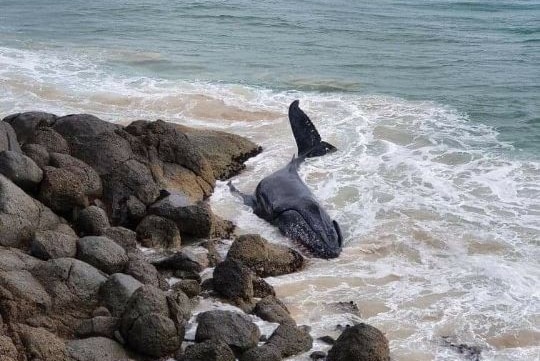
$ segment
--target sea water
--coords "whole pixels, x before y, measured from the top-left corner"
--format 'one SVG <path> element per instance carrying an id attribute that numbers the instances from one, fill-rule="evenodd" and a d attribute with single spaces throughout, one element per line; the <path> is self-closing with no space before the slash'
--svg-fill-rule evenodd
<path id="1" fill-rule="evenodd" d="M 394 361 L 461 360 L 465 357 L 443 340 L 481 347 L 483 360 L 540 360 L 540 5 L 538 1 L 502 0 L 480 1 L 425 0 L 335 1 L 162 1 L 0 0 L 0 117 L 18 111 L 41 110 L 60 114 L 87 112 L 124 125 L 136 119 L 159 119 L 239 133 L 262 145 L 265 152 L 247 162 L 247 169 L 232 180 L 240 189 L 250 193 L 261 178 L 284 165 L 296 151 L 286 112 L 291 100 L 300 99 L 300 106 L 309 114 L 325 140 L 339 148 L 336 153 L 304 162 L 299 173 L 327 210 L 341 225 L 345 240 L 341 257 L 328 261 L 310 258 L 303 272 L 269 279 L 298 322 L 312 325 L 312 336 L 339 335 L 336 326 L 366 321 L 386 333 Z M 225 184 L 219 181 L 210 202 L 216 213 L 237 223 L 239 233 L 259 233 L 272 242 L 295 246 L 230 194 Z M 359 310 L 336 303 L 353 301 Z M 316 341 L 315 349 L 328 350 L 328 346 Z M 309 360 L 308 355 L 299 355 L 295 360 Z"/>

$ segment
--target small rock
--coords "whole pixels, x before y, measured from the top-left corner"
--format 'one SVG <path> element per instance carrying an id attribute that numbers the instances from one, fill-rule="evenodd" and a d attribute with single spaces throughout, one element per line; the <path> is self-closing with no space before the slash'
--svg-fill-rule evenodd
<path id="1" fill-rule="evenodd" d="M 310 354 L 310 358 L 313 360 L 324 360 L 326 357 L 326 353 L 321 351 L 315 351 Z"/>
<path id="2" fill-rule="evenodd" d="M 18 325 L 20 330 L 19 335 L 28 355 L 32 355 L 32 359 L 36 360 L 37 359 L 45 361 L 68 361 L 65 343 L 55 335 L 44 329 L 31 327 L 21 324 Z"/>
<path id="3" fill-rule="evenodd" d="M 245 266 L 240 262 L 232 259 L 227 259 L 227 260 L 217 265 L 214 270 L 213 277 L 214 290 L 227 299 L 238 303 L 239 302 L 251 303 L 254 295 L 253 288 L 253 275 L 250 269 Z"/>
<path id="4" fill-rule="evenodd" d="M 130 298 L 136 290 L 142 286 L 143 284 L 131 276 L 120 273 L 115 273 L 108 278 L 108 280 L 101 285 L 99 292 L 101 303 L 111 312 L 113 316 L 120 317 L 123 313 L 126 305 Z"/>
<path id="5" fill-rule="evenodd" d="M 160 314 L 154 313 L 149 313 L 137 318 L 128 332 L 127 337 L 127 342 L 131 348 L 140 353 L 154 357 L 161 357 L 170 354 L 179 348 L 184 335 L 184 330 L 178 331 L 173 321 L 169 318 Z"/>
<path id="6" fill-rule="evenodd" d="M 123 248 L 127 252 L 135 250 L 137 248 L 136 233 L 129 229 L 122 227 L 110 227 L 103 230 L 101 235 L 105 236 L 112 240 Z"/>
<path id="7" fill-rule="evenodd" d="M 46 148 L 48 152 L 62 153 L 69 154 L 69 146 L 66 140 L 58 133 L 52 128 L 48 126 L 39 125 L 35 129 L 33 134 L 28 140 L 29 143 L 39 144 Z"/>
<path id="8" fill-rule="evenodd" d="M 53 210 L 61 214 L 70 215 L 74 209 L 81 209 L 87 207 L 89 203 L 84 191 L 83 185 L 77 177 L 67 170 L 48 166 L 43 168 L 44 176 L 41 183 L 38 197 L 42 202 Z"/>
<path id="9" fill-rule="evenodd" d="M 85 337 L 98 336 L 107 337 L 112 339 L 114 338 L 114 334 L 118 327 L 119 321 L 117 317 L 98 316 L 91 319 L 87 319 L 82 321 L 79 325 L 76 331 L 78 337 L 84 338 Z"/>
<path id="10" fill-rule="evenodd" d="M 382 332 L 376 328 L 361 322 L 360 324 L 346 328 L 336 341 L 332 348 L 328 351 L 327 361 L 361 361 L 365 360 L 380 361 L 390 361 L 388 341 Z"/>
<path id="11" fill-rule="evenodd" d="M 245 352 L 240 359 L 240 361 L 281 361 L 282 359 L 280 351 L 275 347 L 268 345 L 264 345 L 260 347 L 253 348 Z"/>
<path id="12" fill-rule="evenodd" d="M 181 240 L 180 233 L 175 223 L 168 219 L 159 216 L 149 215 L 143 219 L 136 229 L 137 235 L 137 239 L 143 246 L 148 247 L 175 248 L 179 248 L 181 244 Z"/>
<path id="13" fill-rule="evenodd" d="M 335 343 L 335 339 L 332 337 L 327 335 L 325 336 L 319 337 L 318 339 L 323 342 L 329 345 L 333 345 Z"/>
<path id="14" fill-rule="evenodd" d="M 10 338 L 6 336 L 0 335 L 0 356 L 5 357 L 5 361 L 14 361 L 18 359 L 18 352 L 15 346 Z M 234 357 L 233 356 L 233 361 L 234 361 Z"/>
<path id="15" fill-rule="evenodd" d="M 290 323 L 295 324 L 295 322 L 290 315 L 286 307 L 280 300 L 273 296 L 267 296 L 261 300 L 257 303 L 254 309 L 254 314 L 264 320 L 270 322 L 281 323 Z"/>
<path id="16" fill-rule="evenodd" d="M 278 327 L 270 337 L 267 344 L 276 347 L 281 352 L 281 356 L 285 358 L 291 356 L 310 350 L 312 346 L 313 341 L 305 327 L 297 327 L 292 323 L 283 323 Z"/>
<path id="17" fill-rule="evenodd" d="M 108 317 L 112 316 L 110 312 L 106 307 L 100 306 L 93 311 L 92 314 L 93 317 L 99 317 L 101 316 Z"/>
<path id="18" fill-rule="evenodd" d="M 106 273 L 111 274 L 121 272 L 123 271 L 128 262 L 128 258 L 124 249 L 108 238 L 101 236 L 87 236 L 78 240 L 77 245 L 77 258 L 92 265 Z"/>
<path id="19" fill-rule="evenodd" d="M 98 173 L 86 163 L 78 159 L 67 154 L 55 153 L 50 153 L 50 165 L 55 167 L 64 169 L 69 171 L 77 177 L 84 188 L 84 193 L 90 197 L 101 197 L 102 193 L 102 182 Z"/>
<path id="20" fill-rule="evenodd" d="M 100 337 L 91 337 L 89 338 L 69 341 L 67 344 L 67 349 L 70 356 L 77 361 L 108 361 L 129 360 L 130 358 L 125 349 L 118 343 L 110 338 Z"/>
<path id="21" fill-rule="evenodd" d="M 125 270 L 125 273 L 131 275 L 142 283 L 146 285 L 151 285 L 161 289 L 166 290 L 170 287 L 167 282 L 154 266 L 145 260 L 142 255 L 137 252 L 129 252 L 128 255 L 129 261 Z"/>
<path id="22" fill-rule="evenodd" d="M 48 151 L 42 146 L 38 144 L 24 144 L 22 147 L 24 154 L 30 158 L 41 168 L 43 168 L 49 164 L 50 157 Z"/>
<path id="23" fill-rule="evenodd" d="M 201 287 L 199 283 L 195 280 L 186 279 L 182 279 L 173 285 L 172 288 L 174 290 L 180 290 L 186 294 L 189 298 L 192 298 L 199 295 L 201 291 Z"/>
<path id="24" fill-rule="evenodd" d="M 32 192 L 36 190 L 43 177 L 43 172 L 33 160 L 20 152 L 10 151 L 2 151 L 0 154 L 0 173 L 4 175 L 17 185 L 23 189 Z"/>
<path id="25" fill-rule="evenodd" d="M 257 326 L 245 315 L 235 312 L 219 310 L 214 310 L 201 313 L 197 316 L 198 325 L 195 338 L 198 343 L 210 339 L 220 340 L 226 343 L 234 352 L 243 352 L 251 348 L 256 347 L 260 336 L 260 332 Z"/>
<path id="26" fill-rule="evenodd" d="M 208 340 L 201 343 L 194 344 L 187 347 L 181 361 L 235 361 L 236 359 L 233 352 L 226 343 L 220 340 Z"/>
<path id="27" fill-rule="evenodd" d="M 204 266 L 197 262 L 191 254 L 187 252 L 181 251 L 177 251 L 173 255 L 162 258 L 151 262 L 156 268 L 164 270 L 177 270 L 193 272 L 201 272 L 204 268 Z"/>
<path id="28" fill-rule="evenodd" d="M 77 223 L 77 228 L 81 236 L 98 236 L 103 234 L 104 230 L 110 227 L 110 224 L 106 212 L 102 209 L 96 206 L 90 206 L 79 212 Z"/>
<path id="29" fill-rule="evenodd" d="M 255 277 L 253 281 L 254 297 L 259 298 L 264 298 L 268 296 L 275 296 L 275 291 L 273 287 L 267 282 L 262 278 L 256 277 Z"/>

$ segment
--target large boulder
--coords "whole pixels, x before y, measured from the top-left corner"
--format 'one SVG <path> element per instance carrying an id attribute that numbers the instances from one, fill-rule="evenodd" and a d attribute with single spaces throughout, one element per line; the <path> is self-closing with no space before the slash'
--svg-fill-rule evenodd
<path id="1" fill-rule="evenodd" d="M 11 125 L 6 122 L 2 121 L 0 124 L 0 151 L 8 150 L 9 151 L 22 152 L 19 144 L 17 139 L 17 135 Z"/>
<path id="2" fill-rule="evenodd" d="M 77 245 L 77 258 L 92 265 L 106 273 L 110 274 L 122 272 L 126 266 L 129 260 L 127 254 L 124 249 L 113 241 L 106 237 L 100 236 L 87 236 L 78 240 Z"/>
<path id="3" fill-rule="evenodd" d="M 234 353 L 226 343 L 220 340 L 211 340 L 213 339 L 202 342 L 194 344 L 187 347 L 180 361 L 235 361 L 236 359 Z"/>
<path id="4" fill-rule="evenodd" d="M 181 233 L 194 237 L 202 238 L 221 237 L 227 237 L 232 233 L 234 226 L 230 222 L 222 220 L 212 212 L 207 202 L 194 202 L 184 195 L 180 194 L 171 194 L 166 197 L 151 205 L 148 212 L 174 221 Z"/>
<path id="5" fill-rule="evenodd" d="M 25 155 L 32 159 L 41 169 L 48 165 L 49 165 L 50 157 L 49 153 L 42 145 L 29 143 L 25 144 L 21 147 Z"/>
<path id="6" fill-rule="evenodd" d="M 267 296 L 258 302 L 255 307 L 253 313 L 262 319 L 269 322 L 281 323 L 290 323 L 295 324 L 295 322 L 290 315 L 288 310 L 284 304 L 278 299 L 274 296 Z"/>
<path id="7" fill-rule="evenodd" d="M 55 153 L 69 153 L 69 146 L 65 139 L 58 133 L 52 128 L 48 126 L 41 125 L 35 128 L 33 135 L 28 138 L 27 142 L 42 145 L 48 152 Z"/>
<path id="8" fill-rule="evenodd" d="M 20 248 L 28 245 L 34 233 L 38 230 L 44 230 L 55 229 L 61 220 L 48 208 L 28 195 L 21 189 L 4 176 L 0 174 L 0 245 Z"/>
<path id="9" fill-rule="evenodd" d="M 388 341 L 382 332 L 376 328 L 364 323 L 346 328 L 336 341 L 328 353 L 327 361 L 390 361 Z"/>
<path id="10" fill-rule="evenodd" d="M 73 340 L 67 343 L 67 350 L 70 357 L 75 361 L 111 361 L 128 360 L 130 359 L 129 355 L 121 345 L 115 341 L 111 339 L 103 337 L 93 337 L 79 340 Z"/>
<path id="11" fill-rule="evenodd" d="M 178 125 L 175 127 L 184 132 L 195 147 L 208 160 L 213 171 L 215 179 L 225 180 L 237 174 L 245 168 L 244 162 L 248 159 L 260 153 L 263 149 L 244 137 L 220 131 L 196 129 Z"/>
<path id="12" fill-rule="evenodd" d="M 128 275 L 120 273 L 117 273 L 110 276 L 107 281 L 102 284 L 99 291 L 101 303 L 110 311 L 113 316 L 120 317 L 123 313 L 127 303 L 135 291 L 143 285 L 141 282 Z"/>
<path id="13" fill-rule="evenodd" d="M 40 190 L 38 196 L 39 200 L 56 212 L 62 214 L 70 215 L 74 209 L 81 209 L 87 207 L 89 203 L 88 199 L 84 192 L 84 187 L 81 181 L 69 170 L 47 166 L 43 170 L 44 177 L 41 183 Z"/>
<path id="14" fill-rule="evenodd" d="M 198 325 L 195 338 L 197 342 L 213 339 L 214 340 L 220 340 L 227 344 L 235 352 L 241 353 L 251 348 L 256 347 L 260 337 L 260 331 L 256 325 L 252 322 L 249 317 L 236 312 L 220 310 L 214 310 L 201 313 L 197 316 Z"/>
<path id="15" fill-rule="evenodd" d="M 258 276 L 262 277 L 277 276 L 294 272 L 302 268 L 304 263 L 304 258 L 300 253 L 288 247 L 270 243 L 259 235 L 255 234 L 240 235 L 233 243 L 228 251 L 227 258 L 237 259 L 253 270 Z"/>
<path id="16" fill-rule="evenodd" d="M 142 220 L 137 227 L 136 231 L 137 233 L 137 239 L 144 247 L 163 248 L 179 248 L 181 244 L 181 240 L 180 233 L 175 223 L 171 220 L 159 216 L 149 215 Z"/>
<path id="17" fill-rule="evenodd" d="M 43 172 L 32 159 L 19 152 L 9 151 L 0 151 L 0 173 L 4 175 L 17 185 L 23 189 L 32 192 L 36 190 L 43 177 Z"/>
<path id="18" fill-rule="evenodd" d="M 39 112 L 31 111 L 33 112 L 16 113 L 8 116 L 3 119 L 3 121 L 9 123 L 13 128 L 16 134 L 19 143 L 24 144 L 29 143 L 37 127 L 51 125 L 57 117 L 53 114 L 43 112 Z"/>
<path id="19" fill-rule="evenodd" d="M 57 153 L 51 152 L 49 164 L 54 167 L 64 169 L 70 171 L 74 176 L 78 178 L 84 189 L 84 193 L 89 197 L 100 197 L 102 193 L 102 182 L 100 176 L 94 169 L 84 162 L 67 154 Z"/>
<path id="20" fill-rule="evenodd" d="M 292 356 L 310 350 L 314 341 L 305 327 L 296 327 L 296 325 L 292 323 L 283 323 L 278 327 L 270 337 L 266 345 L 277 348 L 281 352 L 281 356 L 284 358 Z"/>
<path id="21" fill-rule="evenodd" d="M 185 331 L 185 325 L 180 319 L 171 319 L 169 308 L 169 304 L 175 301 L 168 297 L 160 290 L 154 287 L 145 285 L 135 291 L 127 304 L 121 320 L 120 330 L 128 345 L 137 352 L 154 357 L 161 357 L 170 354 L 179 348 L 183 339 Z"/>
<path id="22" fill-rule="evenodd" d="M 36 257 L 45 260 L 53 258 L 73 258 L 76 256 L 77 248 L 77 237 L 72 234 L 62 232 L 55 230 L 47 230 L 43 231 L 36 231 L 31 242 L 31 254 Z"/>

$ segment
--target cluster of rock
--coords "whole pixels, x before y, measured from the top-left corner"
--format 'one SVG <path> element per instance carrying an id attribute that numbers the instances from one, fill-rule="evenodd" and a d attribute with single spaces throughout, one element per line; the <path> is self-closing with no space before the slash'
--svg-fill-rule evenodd
<path id="1" fill-rule="evenodd" d="M 223 260 L 215 249 L 215 239 L 231 237 L 235 225 L 214 215 L 205 199 L 213 192 L 216 179 L 225 179 L 241 171 L 245 160 L 262 150 L 245 138 L 221 132 L 197 130 L 161 121 L 136 121 L 124 127 L 84 114 L 59 117 L 49 113 L 31 112 L 11 115 L 0 121 L 0 361 L 48 360 L 63 361 L 153 360 L 170 357 L 184 361 L 211 360 L 278 360 L 310 350 L 313 342 L 307 327 L 297 325 L 264 277 L 291 273 L 303 267 L 304 258 L 293 249 L 271 244 L 256 234 L 237 237 Z M 328 354 L 328 360 L 360 360 L 354 355 L 365 353 L 368 360 L 388 360 L 388 343 L 379 331 L 367 325 L 357 325 L 346 330 Z M 198 313 L 195 340 L 185 341 L 185 333 L 192 316 L 193 303 L 202 296 L 216 297 L 239 307 L 243 312 L 216 310 Z M 280 326 L 263 342 L 259 329 L 247 313 Z M 170 251 L 149 256 L 140 251 L 140 246 Z M 207 267 L 214 267 L 213 278 L 202 281 L 200 274 Z M 180 247 L 187 240 L 199 240 L 201 246 Z M 179 279 L 172 286 L 165 280 L 169 275 Z"/>

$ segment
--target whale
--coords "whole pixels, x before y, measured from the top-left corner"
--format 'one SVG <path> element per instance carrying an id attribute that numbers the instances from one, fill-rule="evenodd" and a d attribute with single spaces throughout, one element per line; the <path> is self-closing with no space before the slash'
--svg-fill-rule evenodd
<path id="1" fill-rule="evenodd" d="M 240 191 L 229 180 L 228 185 L 232 193 L 240 197 L 245 205 L 251 207 L 257 216 L 276 226 L 284 236 L 298 243 L 312 255 L 318 258 L 328 259 L 338 257 L 342 250 L 343 238 L 339 224 L 331 218 L 299 175 L 298 170 L 301 164 L 307 158 L 319 156 L 336 151 L 336 147 L 322 140 L 317 130 L 309 118 L 299 107 L 299 101 L 294 101 L 289 108 L 289 119 L 298 148 L 298 157 L 294 156 L 290 162 L 280 169 L 265 177 L 259 182 L 253 194 L 247 194 Z"/>

